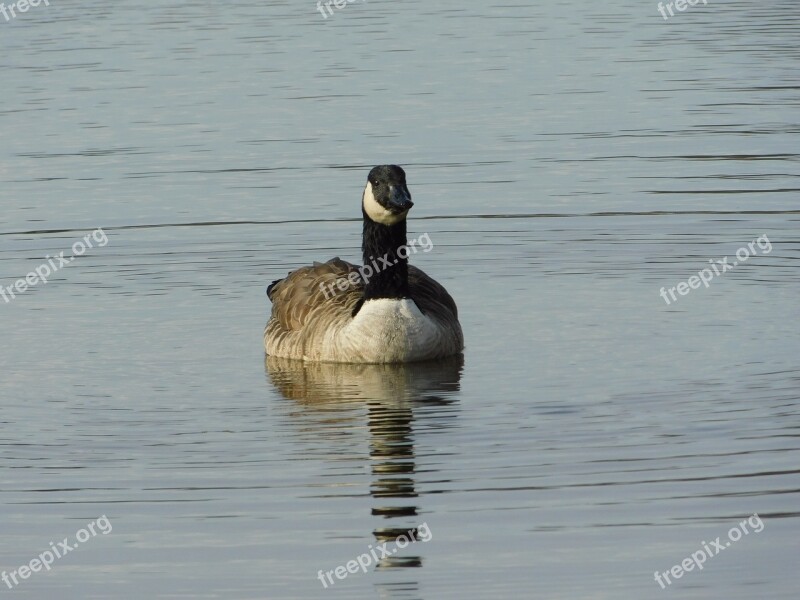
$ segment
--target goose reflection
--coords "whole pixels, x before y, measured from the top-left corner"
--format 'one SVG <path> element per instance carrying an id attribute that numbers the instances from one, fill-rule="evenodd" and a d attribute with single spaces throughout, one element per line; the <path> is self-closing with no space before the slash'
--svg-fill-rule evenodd
<path id="1" fill-rule="evenodd" d="M 284 397 L 300 404 L 300 412 L 307 428 L 310 417 L 320 439 L 329 439 L 344 422 L 352 426 L 353 411 L 342 410 L 347 407 L 366 407 L 366 420 L 369 432 L 369 456 L 371 468 L 370 494 L 375 499 L 371 514 L 382 522 L 372 532 L 378 544 L 392 542 L 401 535 L 420 537 L 415 527 L 420 524 L 416 485 L 417 461 L 415 450 L 415 428 L 434 432 L 450 426 L 456 412 L 455 396 L 459 389 L 464 357 L 459 355 L 441 361 L 393 365 L 312 363 L 267 356 L 266 367 L 270 381 Z M 422 566 L 421 556 L 384 557 L 377 564 L 378 569 Z M 357 418 L 364 420 L 363 411 L 359 411 Z"/>

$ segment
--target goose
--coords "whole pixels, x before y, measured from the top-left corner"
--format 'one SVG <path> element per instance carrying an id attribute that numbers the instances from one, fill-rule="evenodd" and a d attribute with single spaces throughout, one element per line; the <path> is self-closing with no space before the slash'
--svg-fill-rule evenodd
<path id="1" fill-rule="evenodd" d="M 370 170 L 362 197 L 363 232 L 362 237 L 363 268 L 337 258 L 297 269 L 268 286 L 267 294 L 272 303 L 272 312 L 264 333 L 265 350 L 269 356 L 319 362 L 356 363 L 405 363 L 437 359 L 460 354 L 464 349 L 463 335 L 454 301 L 443 286 L 419 269 L 408 264 L 407 229 L 406 217 L 413 205 L 403 169 L 396 165 L 379 165 Z"/>

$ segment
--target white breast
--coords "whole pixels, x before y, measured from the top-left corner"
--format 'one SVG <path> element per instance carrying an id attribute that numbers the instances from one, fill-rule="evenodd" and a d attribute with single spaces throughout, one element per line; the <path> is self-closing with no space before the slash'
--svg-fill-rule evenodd
<path id="1" fill-rule="evenodd" d="M 424 360 L 438 356 L 441 352 L 442 346 L 446 333 L 442 326 L 422 313 L 412 299 L 375 299 L 366 301 L 354 319 L 339 331 L 332 334 L 325 342 L 338 358 L 347 362 L 406 362 Z"/>

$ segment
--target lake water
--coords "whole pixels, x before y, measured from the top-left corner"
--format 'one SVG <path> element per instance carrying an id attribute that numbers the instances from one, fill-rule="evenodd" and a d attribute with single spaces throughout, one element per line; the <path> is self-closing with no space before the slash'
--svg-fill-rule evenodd
<path id="1" fill-rule="evenodd" d="M 0 24 L 0 203 L 0 285 L 7 287 L 100 227 L 108 239 L 0 308 L 0 570 L 12 572 L 104 515 L 114 530 L 88 539 L 44 571 L 0 590 L 17 599 L 496 599 L 796 598 L 800 521 L 800 340 L 798 336 L 800 193 L 800 5 L 794 0 L 759 2 L 708 0 L 664 20 L 654 1 L 524 3 L 384 0 L 351 3 L 324 19 L 313 2 L 116 2 L 52 0 Z M 361 191 L 370 166 L 390 162 L 405 166 L 414 200 L 409 235 L 429 234 L 435 248 L 411 260 L 445 285 L 458 303 L 467 346 L 463 361 L 393 367 L 295 364 L 264 358 L 261 333 L 270 311 L 264 288 L 293 268 L 335 256 L 359 261 Z M 413 528 L 431 535 L 325 588 L 319 577 Z M 719 537 L 724 549 L 662 588 L 654 579 Z M 678 285 L 743 248 L 750 257 L 698 289 Z M 727 546 L 729 531 L 748 518 L 763 525 Z"/>

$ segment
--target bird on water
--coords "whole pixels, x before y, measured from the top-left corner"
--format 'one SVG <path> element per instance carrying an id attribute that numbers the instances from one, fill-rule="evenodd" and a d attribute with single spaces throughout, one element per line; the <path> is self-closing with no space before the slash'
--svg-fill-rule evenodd
<path id="1" fill-rule="evenodd" d="M 264 334 L 265 350 L 270 356 L 311 361 L 353 363 L 402 363 L 436 359 L 460 354 L 464 346 L 462 330 L 458 320 L 456 304 L 444 287 L 419 269 L 408 264 L 407 216 L 413 205 L 403 169 L 395 165 L 381 165 L 370 170 L 362 197 L 363 232 L 362 237 L 363 268 L 337 258 L 297 269 L 269 286 L 267 293 L 272 303 L 272 312 Z"/>

